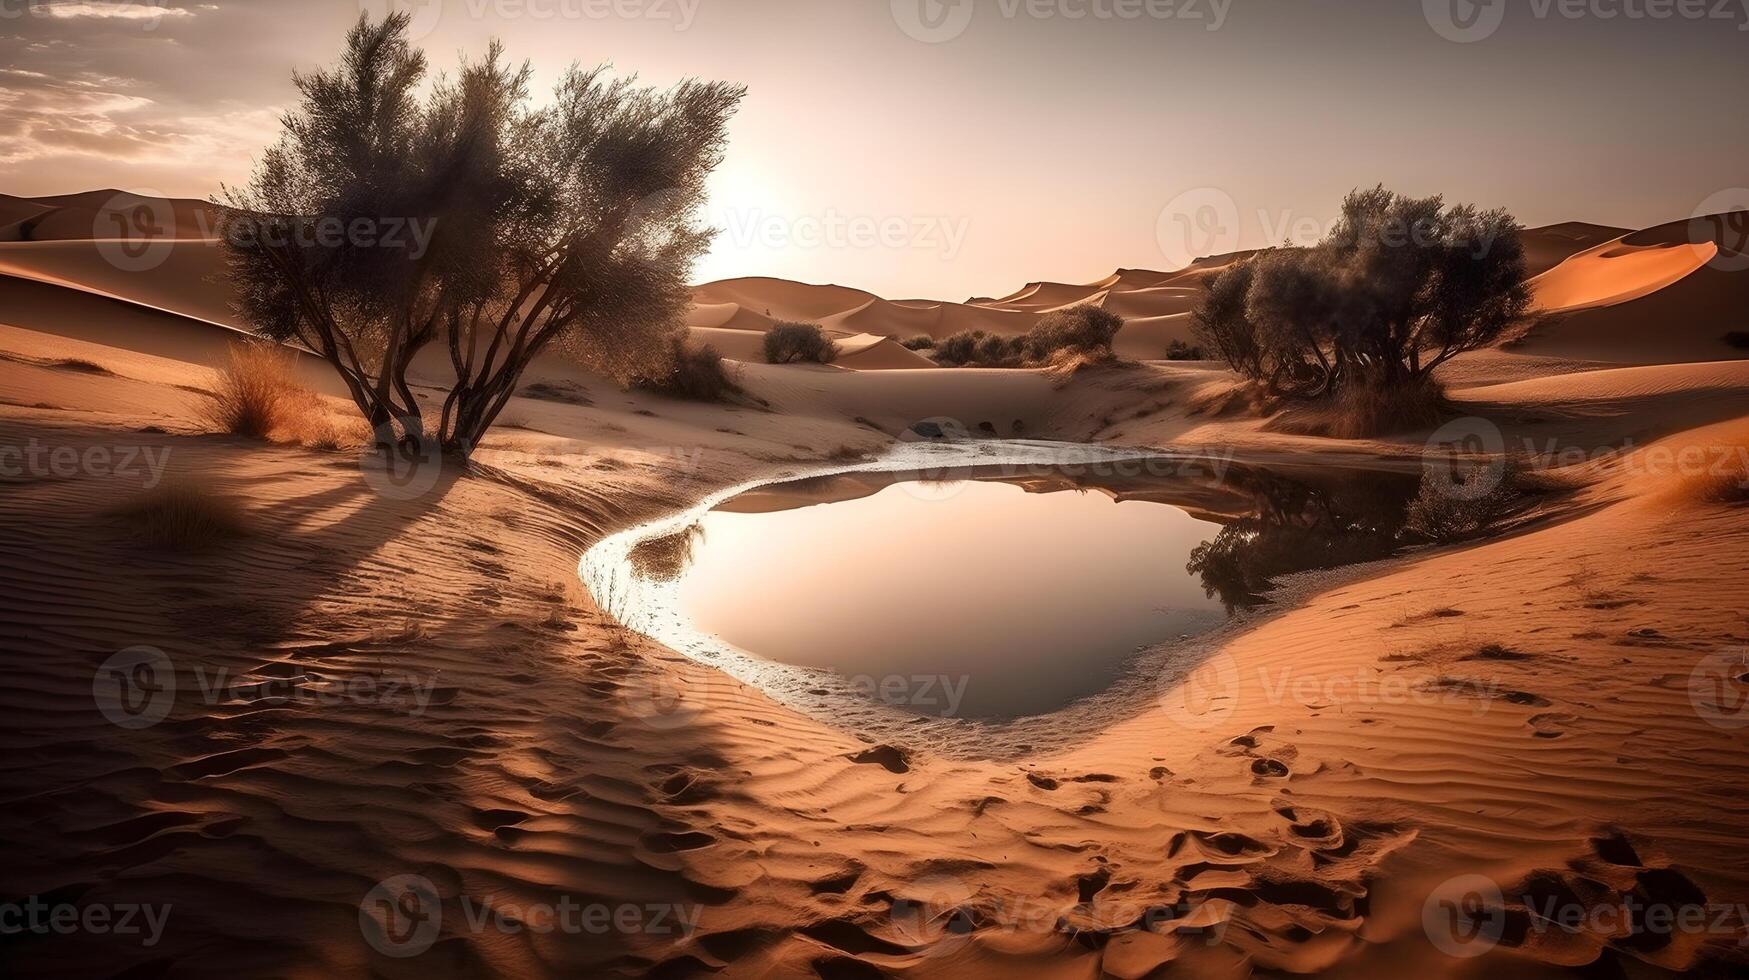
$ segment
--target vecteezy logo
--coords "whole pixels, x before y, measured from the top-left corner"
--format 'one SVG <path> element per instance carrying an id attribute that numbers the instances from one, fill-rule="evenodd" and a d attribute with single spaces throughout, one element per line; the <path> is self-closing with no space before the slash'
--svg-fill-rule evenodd
<path id="1" fill-rule="evenodd" d="M 1235 712 L 1239 704 L 1241 680 L 1237 662 L 1230 654 L 1220 653 L 1199 664 L 1182 678 L 1172 682 L 1160 697 L 1159 702 L 1166 716 L 1180 727 L 1196 730 L 1205 730 L 1223 722 Z"/>
<path id="2" fill-rule="evenodd" d="M 125 729 L 137 730 L 155 725 L 167 716 L 176 699 L 177 684 L 173 662 L 162 650 L 148 646 L 133 646 L 112 654 L 98 669 L 93 680 L 93 698 L 100 712 L 112 723 Z"/>
<path id="3" fill-rule="evenodd" d="M 379 22 L 394 13 L 405 12 L 411 14 L 407 35 L 408 41 L 418 41 L 426 37 L 437 27 L 442 15 L 442 0 L 359 0 L 359 9 L 373 20 Z"/>
<path id="4" fill-rule="evenodd" d="M 1447 955 L 1459 958 L 1474 958 L 1487 952 L 1499 943 L 1505 928 L 1505 902 L 1500 888 L 1488 877 L 1478 874 L 1469 874 L 1447 879 L 1428 896 L 1423 909 L 1423 930 L 1435 947 Z"/>
<path id="5" fill-rule="evenodd" d="M 113 267 L 124 272 L 146 272 L 157 268 L 168 258 L 175 245 L 177 231 L 175 211 L 170 201 L 156 191 L 142 190 L 139 194 L 121 193 L 110 196 L 98 210 L 93 223 L 93 237 L 100 256 Z"/>
<path id="6" fill-rule="evenodd" d="M 894 929 L 902 941 L 926 958 L 945 955 L 968 941 L 973 925 L 968 909 L 974 893 L 963 881 L 947 875 L 931 875 L 901 888 L 891 907 Z"/>
<path id="7" fill-rule="evenodd" d="M 891 10 L 894 21 L 907 36 L 925 43 L 943 43 L 959 37 L 969 26 L 974 12 L 975 0 L 891 0 Z"/>
<path id="8" fill-rule="evenodd" d="M 396 958 L 418 956 L 433 945 L 441 929 L 442 921 L 441 900 L 433 883 L 420 875 L 404 874 L 383 880 L 369 891 L 359 905 L 359 921 L 361 932 L 367 943 L 384 955 Z"/>
<path id="9" fill-rule="evenodd" d="M 1749 647 L 1741 647 L 1731 651 L 1712 654 L 1700 661 L 1691 672 L 1689 679 L 1689 694 L 1692 706 L 1704 721 L 1716 727 L 1729 730 L 1749 727 Z"/>
<path id="10" fill-rule="evenodd" d="M 1425 445 L 1423 455 L 1424 480 L 1443 494 L 1455 499 L 1471 501 L 1482 499 L 1495 491 L 1504 479 L 1506 464 L 1504 457 L 1505 441 L 1500 428 L 1488 420 L 1474 417 L 1464 417 L 1446 424 L 1432 434 Z M 1477 456 L 1485 457 L 1484 461 L 1476 461 Z"/>
<path id="11" fill-rule="evenodd" d="M 695 674 L 696 682 L 684 680 L 657 664 L 630 683 L 625 701 L 631 713 L 649 727 L 658 730 L 675 730 L 691 724 L 705 711 L 716 693 L 716 685 L 728 681 L 715 671 Z"/>
<path id="12" fill-rule="evenodd" d="M 1171 268 L 1183 268 L 1199 258 L 1235 251 L 1238 247 L 1241 233 L 1238 208 L 1232 196 L 1214 187 L 1200 187 L 1179 194 L 1162 209 L 1155 224 L 1157 241 Z"/>
<path id="13" fill-rule="evenodd" d="M 1442 38 L 1457 43 L 1470 43 L 1482 41 L 1493 35 L 1504 22 L 1506 5 L 1505 0 L 1423 0 L 1424 13 L 1428 23 Z"/>
<path id="14" fill-rule="evenodd" d="M 944 417 L 934 417 L 914 423 L 902 437 L 909 441 L 926 444 L 915 449 L 919 459 L 918 465 L 894 470 L 892 475 L 902 491 L 918 500 L 939 501 L 955 497 L 965 486 L 963 475 L 954 471 L 963 466 L 954 456 L 945 456 L 939 461 L 931 460 L 930 455 L 934 450 L 925 447 L 930 443 L 956 443 L 971 439 L 970 432 L 960 420 Z M 952 449 L 943 449 L 944 453 L 951 453 Z"/>
<path id="15" fill-rule="evenodd" d="M 360 463 L 365 482 L 382 497 L 398 500 L 412 500 L 423 496 L 431 491 L 438 481 L 443 465 L 441 447 L 436 439 L 428 435 L 416 438 L 399 436 L 392 421 L 376 427 L 372 445 L 367 447 Z"/>
<path id="16" fill-rule="evenodd" d="M 1720 271 L 1735 272 L 1749 270 L 1749 188 L 1731 188 L 1711 195 L 1697 206 L 1690 222 L 1690 241 L 1712 240 L 1718 244 L 1718 251 L 1708 266 Z"/>

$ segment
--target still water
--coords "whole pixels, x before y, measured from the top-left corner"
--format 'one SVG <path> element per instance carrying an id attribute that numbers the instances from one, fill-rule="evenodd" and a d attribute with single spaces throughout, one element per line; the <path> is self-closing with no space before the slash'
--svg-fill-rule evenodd
<path id="1" fill-rule="evenodd" d="M 1035 493 L 1009 483 L 970 480 L 944 483 L 899 482 L 861 498 L 753 513 L 716 509 L 702 517 L 691 561 L 679 577 L 681 608 L 699 629 L 768 659 L 806 668 L 823 668 L 856 680 L 873 692 L 904 692 L 920 711 L 970 717 L 1010 717 L 1041 713 L 1108 687 L 1123 662 L 1140 647 L 1217 626 L 1226 615 L 1186 567 L 1192 549 L 1217 535 L 1221 526 L 1164 503 L 1116 500 L 1100 491 L 1071 489 Z"/>
<path id="2" fill-rule="evenodd" d="M 1142 649 L 1176 645 L 1261 602 L 1279 575 L 1383 557 L 1401 545 L 1403 503 L 1416 486 L 1414 476 L 1371 469 L 1189 457 L 1121 456 L 1094 450 L 1066 465 L 1063 446 L 1013 443 L 904 450 L 912 456 L 858 464 L 847 471 L 727 490 L 690 511 L 606 539 L 584 555 L 579 571 L 601 605 L 625 625 L 812 713 L 861 727 L 860 706 L 877 705 L 915 717 L 1004 720 L 1047 714 L 1114 686 Z M 651 695 L 653 713 L 675 714 L 664 693 Z"/>

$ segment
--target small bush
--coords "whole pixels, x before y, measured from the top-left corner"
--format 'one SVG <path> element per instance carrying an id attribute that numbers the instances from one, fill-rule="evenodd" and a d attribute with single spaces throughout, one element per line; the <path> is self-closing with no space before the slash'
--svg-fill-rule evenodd
<path id="1" fill-rule="evenodd" d="M 1077 367 L 1108 362 L 1116 358 L 1111 344 L 1124 321 L 1117 315 L 1098 307 L 1084 304 L 1044 315 L 1026 335 L 1004 336 L 980 330 L 963 330 L 934 344 L 933 356 L 937 363 L 950 366 L 1007 367 L 1040 366 L 1072 374 Z"/>
<path id="2" fill-rule="evenodd" d="M 1060 352 L 1073 352 L 1096 355 L 1112 356 L 1115 336 L 1124 324 L 1123 318 L 1112 312 L 1090 304 L 1082 304 L 1050 313 L 1040 319 L 1026 337 L 1027 352 L 1036 360 L 1044 360 Z"/>
<path id="3" fill-rule="evenodd" d="M 1740 350 L 1749 350 L 1749 331 L 1738 330 L 1726 333 L 1722 339 L 1727 345 Z"/>
<path id="4" fill-rule="evenodd" d="M 1008 338 L 997 335 L 988 335 L 979 340 L 975 348 L 974 360 L 983 366 L 996 367 L 1010 367 L 1020 365 L 1025 359 L 1025 346 L 1022 338 Z"/>
<path id="5" fill-rule="evenodd" d="M 936 345 L 933 354 L 937 363 L 952 366 L 1003 367 L 1021 366 L 1027 359 L 1026 340 L 1022 337 L 1006 337 L 980 330 L 964 330 L 944 339 Z"/>
<path id="6" fill-rule="evenodd" d="M 1432 378 L 1424 377 L 1392 385 L 1377 383 L 1357 383 L 1346 386 L 1328 402 L 1294 410 L 1272 427 L 1282 431 L 1344 439 L 1370 438 L 1437 426 L 1446 415 L 1443 389 Z"/>
<path id="7" fill-rule="evenodd" d="M 1199 361 L 1209 359 L 1206 350 L 1200 346 L 1190 345 L 1180 340 L 1174 340 L 1169 343 L 1166 353 L 1166 359 L 1174 361 Z"/>
<path id="8" fill-rule="evenodd" d="M 1451 481 L 1424 473 L 1417 495 L 1409 502 L 1405 515 L 1405 530 L 1431 540 L 1444 543 L 1462 540 L 1484 533 L 1509 513 L 1520 497 L 1514 472 L 1509 468 L 1500 470 L 1478 465 L 1453 472 Z M 1497 480 L 1493 487 L 1484 485 L 1486 480 Z"/>
<path id="9" fill-rule="evenodd" d="M 934 349 L 934 357 L 938 363 L 954 366 L 970 363 L 977 354 L 979 343 L 986 335 L 983 331 L 966 330 L 955 333 L 939 342 Z"/>
<path id="10" fill-rule="evenodd" d="M 818 324 L 789 321 L 779 321 L 767 331 L 764 338 L 764 355 L 767 362 L 772 364 L 809 363 L 828 364 L 838 357 L 838 348 Z"/>
<path id="11" fill-rule="evenodd" d="M 1394 386 L 1372 384 L 1349 386 L 1336 399 L 1334 405 L 1338 437 L 1355 438 L 1404 432 L 1437 426 L 1446 414 L 1443 388 L 1430 377 L 1425 376 Z"/>
<path id="12" fill-rule="evenodd" d="M 658 377 L 639 379 L 635 386 L 673 397 L 708 402 L 724 402 L 741 393 L 742 389 L 730 376 L 721 356 L 712 346 L 690 347 L 682 336 L 677 335 L 670 339 L 668 367 L 665 373 Z"/>
<path id="13" fill-rule="evenodd" d="M 289 431 L 294 438 L 333 438 L 332 426 L 327 425 L 319 397 L 296 380 L 292 354 L 276 346 L 251 343 L 232 346 L 227 365 L 222 369 L 215 390 L 209 393 L 213 401 L 204 407 L 201 420 L 217 431 L 257 439 L 266 439 L 277 431 Z"/>
<path id="14" fill-rule="evenodd" d="M 1707 463 L 1696 471 L 1678 476 L 1662 494 L 1663 499 L 1674 504 L 1698 503 L 1707 504 L 1737 504 L 1749 502 L 1749 444 L 1728 437 L 1707 454 Z"/>
<path id="15" fill-rule="evenodd" d="M 901 341 L 901 346 L 914 351 L 924 351 L 933 349 L 936 345 L 934 338 L 926 334 L 920 334 Z"/>
<path id="16" fill-rule="evenodd" d="M 140 495 L 114 509 L 113 513 L 127 520 L 143 539 L 157 545 L 187 551 L 199 550 L 245 536 L 250 532 L 242 510 L 233 500 L 216 495 L 209 488 L 187 483 L 168 483 Z"/>
<path id="17" fill-rule="evenodd" d="M 670 534 L 640 541 L 629 550 L 628 557 L 636 574 L 643 579 L 660 582 L 674 581 L 692 561 L 697 546 L 704 536 L 704 528 L 697 523 Z"/>
<path id="18" fill-rule="evenodd" d="M 1749 502 L 1749 472 L 1739 470 L 1733 473 L 1704 473 L 1688 477 L 1678 484 L 1674 495 L 1681 500 L 1713 504 L 1736 504 Z"/>

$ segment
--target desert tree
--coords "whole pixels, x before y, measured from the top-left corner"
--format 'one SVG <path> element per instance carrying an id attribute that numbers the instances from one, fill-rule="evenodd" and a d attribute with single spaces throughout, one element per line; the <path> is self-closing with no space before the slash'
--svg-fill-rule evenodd
<path id="1" fill-rule="evenodd" d="M 1492 343 L 1528 312 L 1530 301 L 1520 227 L 1504 210 L 1480 211 L 1468 205 L 1446 207 L 1440 197 L 1413 199 L 1377 187 L 1350 193 L 1331 232 L 1314 247 L 1270 249 L 1213 275 L 1192 319 L 1197 339 L 1240 373 L 1276 395 L 1315 398 L 1351 385 L 1385 388 L 1426 380 L 1433 370 L 1454 356 Z"/>
<path id="2" fill-rule="evenodd" d="M 689 80 L 662 92 L 575 65 L 562 74 L 549 101 L 531 104 L 529 65 L 506 62 L 501 45 L 426 85 L 426 58 L 407 42 L 407 13 L 353 26 L 338 66 L 295 78 L 301 99 L 245 186 L 225 190 L 227 260 L 242 314 L 268 338 L 301 343 L 333 366 L 382 444 L 437 444 L 448 454 L 468 456 L 512 395 L 531 360 L 549 350 L 590 363 L 622 379 L 649 372 L 651 362 L 667 355 L 690 298 L 686 280 L 712 233 L 696 223 L 708 175 L 722 159 L 728 120 L 745 92 L 740 86 Z M 429 350 L 420 371 L 432 371 L 448 390 L 437 419 L 427 419 L 407 377 L 416 357 Z"/>

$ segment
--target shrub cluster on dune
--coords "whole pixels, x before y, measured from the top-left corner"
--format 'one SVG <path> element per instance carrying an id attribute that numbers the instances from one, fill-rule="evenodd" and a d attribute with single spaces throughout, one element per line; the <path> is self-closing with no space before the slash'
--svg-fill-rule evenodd
<path id="1" fill-rule="evenodd" d="M 932 344 L 929 350 L 937 363 L 949 366 L 1004 367 L 1061 366 L 1072 360 L 1078 363 L 1098 363 L 1115 359 L 1114 340 L 1124 321 L 1121 316 L 1097 306 L 1085 303 L 1044 315 L 1025 335 L 1005 336 L 974 330 L 961 331 Z"/>

